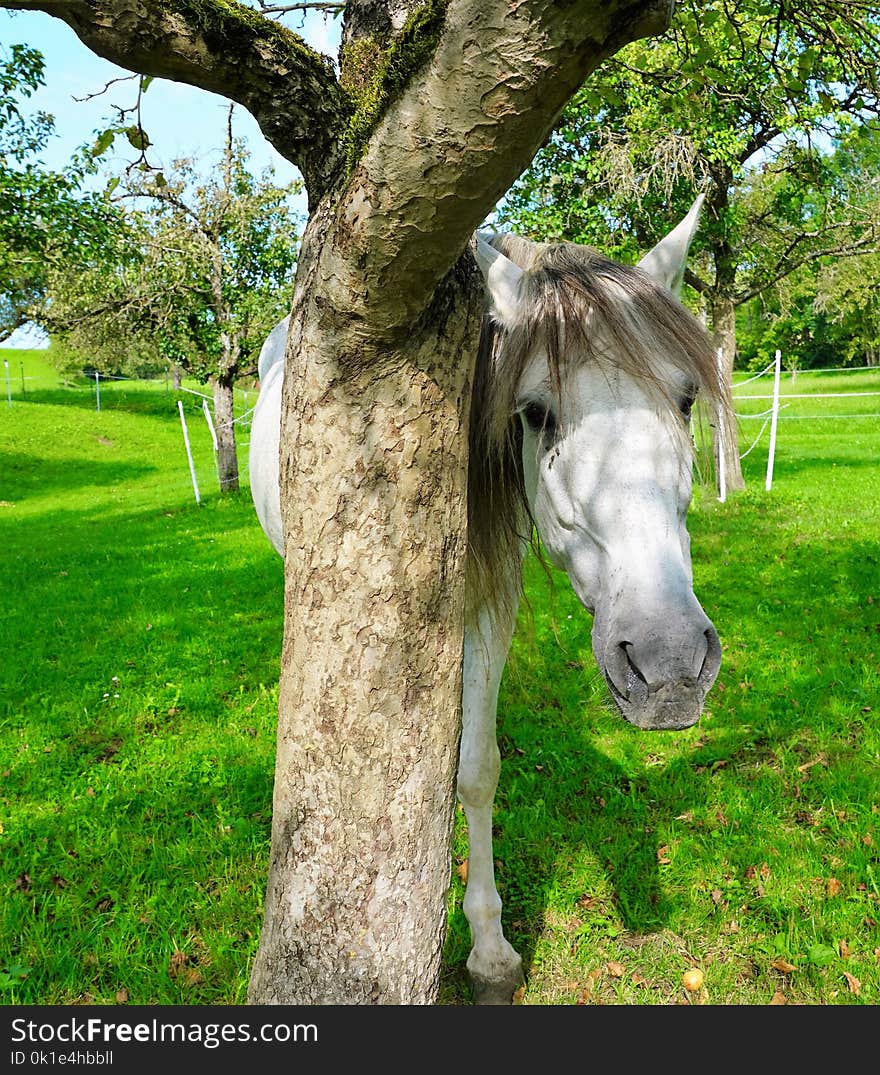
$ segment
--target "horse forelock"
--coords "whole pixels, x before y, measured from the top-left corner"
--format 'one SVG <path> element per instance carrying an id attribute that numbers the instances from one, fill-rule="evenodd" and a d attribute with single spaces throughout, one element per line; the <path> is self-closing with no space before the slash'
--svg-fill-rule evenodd
<path id="1" fill-rule="evenodd" d="M 641 269 L 616 262 L 586 246 L 570 243 L 538 243 L 507 234 L 493 237 L 492 244 L 524 270 L 518 323 L 498 334 L 496 357 L 499 367 L 509 367 L 511 378 L 522 375 L 517 366 L 527 362 L 536 340 L 543 343 L 553 376 L 563 377 L 565 369 L 582 362 L 610 363 L 664 393 L 663 364 L 674 365 L 713 406 L 721 403 L 722 392 L 710 338 L 702 324 L 667 290 Z"/>
<path id="2" fill-rule="evenodd" d="M 487 317 L 483 328 L 472 409 L 469 487 L 469 589 L 471 609 L 485 605 L 500 612 L 507 595 L 498 589 L 498 581 L 512 577 L 524 542 L 534 536 L 522 479 L 520 422 L 514 415 L 517 388 L 537 344 L 543 349 L 558 396 L 563 400 L 565 373 L 585 362 L 617 367 L 644 384 L 681 433 L 682 461 L 689 464 L 691 443 L 678 412 L 679 401 L 664 380 L 671 364 L 713 410 L 729 413 L 729 398 L 719 378 L 713 348 L 705 328 L 673 295 L 642 270 L 615 262 L 590 248 L 572 243 L 536 243 L 508 233 L 492 237 L 492 245 L 524 270 L 519 316 L 512 325 L 500 326 Z"/>

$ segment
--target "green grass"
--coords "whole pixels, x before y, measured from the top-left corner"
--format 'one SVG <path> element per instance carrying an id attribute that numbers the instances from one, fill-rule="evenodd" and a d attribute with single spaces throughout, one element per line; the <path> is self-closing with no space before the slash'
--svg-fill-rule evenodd
<path id="1" fill-rule="evenodd" d="M 256 525 L 249 496 L 220 498 L 210 438 L 197 396 L 182 394 L 203 504 L 195 505 L 175 395 L 164 386 L 121 382 L 103 387 L 100 414 L 88 387 L 64 390 L 53 384 L 40 353 L 29 353 L 27 394 L 0 406 L 0 520 L 3 604 L 0 619 L 4 690 L 0 708 L 0 787 L 3 906 L 0 939 L 0 986 L 8 1003 L 111 1003 L 126 996 L 133 1003 L 242 1003 L 248 967 L 258 937 L 270 822 L 278 666 L 282 616 L 282 566 Z"/>
<path id="2" fill-rule="evenodd" d="M 535 625 L 522 621 L 502 686 L 499 709 L 502 774 L 497 801 L 495 855 L 506 932 L 529 968 L 522 1004 L 627 1003 L 768 1004 L 776 994 L 794 1004 L 875 1004 L 880 1002 L 880 798 L 878 792 L 880 749 L 880 418 L 796 420 L 791 415 L 876 414 L 880 396 L 788 402 L 779 422 L 772 489 L 765 491 L 769 430 L 743 463 L 747 489 L 722 502 L 699 489 L 689 519 L 696 591 L 723 639 L 723 665 L 699 726 L 682 733 L 641 733 L 625 725 L 612 708 L 590 652 L 590 626 L 564 577 L 555 572 L 552 588 L 532 562 L 527 577 Z M 466 998 L 467 927 L 461 908 L 463 885 L 455 875 L 444 993 L 449 1000 Z M 782 393 L 880 391 L 880 372 L 831 375 L 783 375 Z M 681 986 L 681 974 L 692 964 L 704 970 L 704 989 L 691 997 Z M 741 452 L 751 446 L 762 422 L 741 421 Z M 468 855 L 461 813 L 455 838 L 458 864 Z M 736 404 L 738 413 L 766 411 L 769 400 Z M 772 379 L 749 384 L 752 394 L 770 394 Z"/>
<path id="3" fill-rule="evenodd" d="M 615 715 L 590 654 L 590 623 L 562 576 L 551 589 L 536 563 L 527 564 L 532 623 L 524 615 L 502 686 L 499 717 L 503 764 L 496 811 L 496 855 L 506 931 L 527 964 L 523 1004 L 767 1004 L 778 992 L 791 1004 L 871 1005 L 880 1002 L 880 872 L 877 792 L 880 686 L 880 497 L 878 420 L 780 421 L 773 489 L 764 491 L 768 433 L 744 462 L 748 489 L 723 503 L 699 491 L 690 516 L 696 591 L 723 639 L 724 663 L 699 726 L 682 733 L 638 733 Z M 282 567 L 256 522 L 248 494 L 220 498 L 199 397 L 183 398 L 203 501 L 195 505 L 174 394 L 163 383 L 102 385 L 100 414 L 91 387 L 61 388 L 41 352 L 9 352 L 13 406 L 0 397 L 0 639 L 3 667 L 0 719 L 0 1000 L 13 1004 L 241 1004 L 257 943 L 268 859 L 282 609 Z M 458 813 L 440 1003 L 469 1003 L 460 866 L 467 857 L 466 832 Z M 797 402 L 807 412 L 880 412 L 873 397 Z M 879 375 L 844 374 L 808 381 L 824 390 L 878 390 Z M 704 989 L 690 997 L 680 986 L 682 972 L 695 963 L 705 972 Z M 743 451 L 762 423 L 742 421 Z M 26 394 L 14 380 L 24 361 Z"/>

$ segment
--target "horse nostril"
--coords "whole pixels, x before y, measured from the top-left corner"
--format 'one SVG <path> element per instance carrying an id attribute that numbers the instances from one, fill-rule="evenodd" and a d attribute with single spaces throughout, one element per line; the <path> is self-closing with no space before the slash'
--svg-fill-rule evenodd
<path id="1" fill-rule="evenodd" d="M 706 650 L 698 677 L 699 682 L 711 685 L 718 673 L 721 663 L 721 646 L 719 637 L 714 627 L 710 625 L 703 633 L 706 640 Z"/>
<path id="2" fill-rule="evenodd" d="M 626 689 L 624 693 L 627 700 L 640 704 L 646 701 L 649 691 L 647 681 L 635 662 L 632 655 L 632 645 L 628 642 L 618 643 L 624 658 L 624 670 Z"/>

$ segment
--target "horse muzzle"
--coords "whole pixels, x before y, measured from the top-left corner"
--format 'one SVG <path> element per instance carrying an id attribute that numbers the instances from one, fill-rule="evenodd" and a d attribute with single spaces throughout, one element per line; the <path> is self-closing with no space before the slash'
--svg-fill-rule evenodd
<path id="1" fill-rule="evenodd" d="M 594 654 L 619 711 L 629 723 L 642 730 L 681 730 L 696 724 L 702 712 L 705 698 L 717 676 L 721 661 L 721 645 L 715 628 L 700 610 L 700 616 L 685 624 L 665 624 L 662 629 L 642 631 L 639 642 L 629 640 L 638 637 L 634 631 L 606 633 L 593 629 Z"/>

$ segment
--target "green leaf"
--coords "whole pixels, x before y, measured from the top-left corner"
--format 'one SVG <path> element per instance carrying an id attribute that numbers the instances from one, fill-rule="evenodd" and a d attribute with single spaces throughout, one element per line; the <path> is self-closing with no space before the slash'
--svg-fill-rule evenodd
<path id="1" fill-rule="evenodd" d="M 774 954 L 782 955 L 786 955 L 788 950 L 788 939 L 786 935 L 779 932 L 778 934 L 774 935 L 772 943 L 772 950 Z"/>
<path id="2" fill-rule="evenodd" d="M 0 972 L 0 989 L 5 989 L 12 988 L 19 984 L 29 974 L 29 967 L 21 965 L 13 965 L 3 968 Z"/>
<path id="3" fill-rule="evenodd" d="M 110 147 L 115 137 L 117 130 L 113 128 L 108 128 L 101 132 L 95 142 L 91 150 L 92 156 L 99 157 Z"/>
<path id="4" fill-rule="evenodd" d="M 807 952 L 807 958 L 810 963 L 817 966 L 823 966 L 828 964 L 836 959 L 837 955 L 836 951 L 828 945 L 816 944 L 811 947 Z"/>
<path id="5" fill-rule="evenodd" d="M 130 144 L 136 149 L 142 151 L 149 147 L 151 143 L 149 138 L 145 131 L 139 126 L 133 125 L 125 128 L 124 132 Z"/>
<path id="6" fill-rule="evenodd" d="M 145 93 L 149 87 L 152 81 L 154 76 L 141 76 L 140 83 L 140 89 L 141 93 Z"/>

